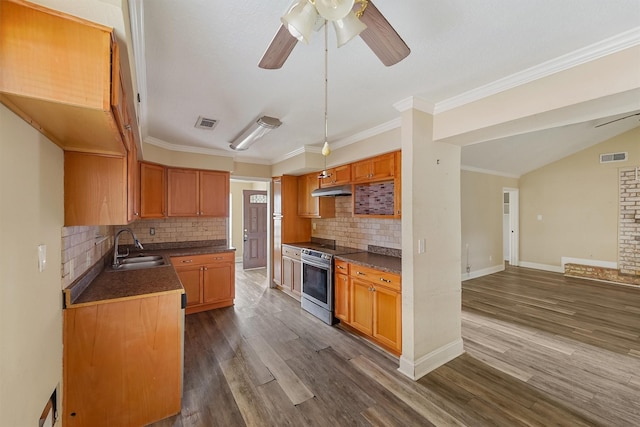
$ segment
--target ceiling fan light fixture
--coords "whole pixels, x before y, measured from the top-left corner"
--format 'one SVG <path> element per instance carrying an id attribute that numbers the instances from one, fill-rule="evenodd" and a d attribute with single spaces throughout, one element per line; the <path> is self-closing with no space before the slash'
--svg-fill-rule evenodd
<path id="1" fill-rule="evenodd" d="M 279 119 L 267 116 L 262 116 L 256 120 L 230 144 L 230 148 L 236 151 L 243 151 L 247 149 L 257 140 L 270 131 L 279 127 L 282 123 Z"/>
<path id="2" fill-rule="evenodd" d="M 350 13 L 355 3 L 355 0 L 315 0 L 315 7 L 320 15 L 327 20 L 332 21 L 343 19 Z"/>
<path id="3" fill-rule="evenodd" d="M 340 47 L 347 43 L 367 28 L 367 26 L 359 20 L 354 12 L 351 12 L 341 19 L 332 22 L 333 23 L 337 38 L 337 46 Z"/>
<path id="4" fill-rule="evenodd" d="M 280 19 L 292 36 L 308 45 L 308 43 L 318 18 L 318 14 L 314 5 L 307 0 L 301 0 L 292 6 L 290 10 Z"/>

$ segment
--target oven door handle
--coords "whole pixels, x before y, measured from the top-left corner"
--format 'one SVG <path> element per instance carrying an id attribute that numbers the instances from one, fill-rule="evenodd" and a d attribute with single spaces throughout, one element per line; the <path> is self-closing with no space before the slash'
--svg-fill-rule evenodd
<path id="1" fill-rule="evenodd" d="M 303 264 L 305 264 L 319 268 L 329 270 L 331 270 L 331 265 L 323 264 L 314 262 L 307 259 L 301 258 L 302 265 Z"/>

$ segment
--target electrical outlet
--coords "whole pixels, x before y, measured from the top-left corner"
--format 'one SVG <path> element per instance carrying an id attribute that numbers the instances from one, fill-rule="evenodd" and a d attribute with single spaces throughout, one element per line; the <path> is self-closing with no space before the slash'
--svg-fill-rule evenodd
<path id="1" fill-rule="evenodd" d="M 492 255 L 489 256 L 489 261 L 492 262 Z"/>
<path id="2" fill-rule="evenodd" d="M 153 236 L 154 234 L 155 236 L 155 228 L 153 227 L 152 226 L 149 230 L 149 234 Z"/>
<path id="3" fill-rule="evenodd" d="M 426 239 L 419 239 L 418 242 L 418 253 L 420 254 L 425 253 L 426 247 Z"/>
<path id="4" fill-rule="evenodd" d="M 316 231 L 316 224 L 314 221 L 312 224 L 312 230 L 315 231 Z"/>

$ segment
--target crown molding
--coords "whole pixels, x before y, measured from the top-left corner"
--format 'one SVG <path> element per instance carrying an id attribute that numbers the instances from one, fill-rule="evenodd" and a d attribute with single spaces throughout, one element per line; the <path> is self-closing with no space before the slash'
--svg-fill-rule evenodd
<path id="1" fill-rule="evenodd" d="M 435 111 L 435 105 L 421 98 L 417 97 L 411 96 L 395 103 L 393 106 L 397 111 L 403 112 L 410 109 L 414 109 L 433 115 Z"/>
<path id="2" fill-rule="evenodd" d="M 503 177 L 519 179 L 521 176 L 519 175 L 511 174 L 499 171 L 490 170 L 486 169 L 478 168 L 470 166 L 461 165 L 460 169 L 466 171 L 479 173 Z"/>
<path id="3" fill-rule="evenodd" d="M 471 90 L 437 103 L 434 110 L 435 115 L 510 89 L 589 62 L 640 44 L 640 26 L 620 34 L 551 60 Z"/>
<path id="4" fill-rule="evenodd" d="M 305 145 L 282 156 L 275 158 L 270 161 L 270 164 L 273 165 L 289 159 L 306 153 L 321 154 L 321 147 L 318 147 L 309 145 Z"/>
<path id="5" fill-rule="evenodd" d="M 337 149 L 342 148 L 365 139 L 373 137 L 386 132 L 401 127 L 401 120 L 399 117 L 392 120 L 369 129 L 365 130 L 344 138 L 335 141 L 330 143 L 331 149 Z"/>
<path id="6" fill-rule="evenodd" d="M 215 156 L 236 158 L 236 156 L 225 151 L 221 150 L 202 147 L 197 147 L 174 144 L 167 142 L 158 138 L 152 137 L 146 137 L 144 142 L 167 150 L 181 152 L 210 155 Z"/>

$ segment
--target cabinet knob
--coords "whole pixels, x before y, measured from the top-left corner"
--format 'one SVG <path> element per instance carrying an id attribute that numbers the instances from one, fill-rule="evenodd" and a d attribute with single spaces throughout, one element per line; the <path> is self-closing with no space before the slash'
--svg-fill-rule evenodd
<path id="1" fill-rule="evenodd" d="M 366 276 L 366 274 L 359 271 L 356 272 L 357 275 L 361 275 Z"/>
<path id="2" fill-rule="evenodd" d="M 130 128 L 132 128 L 130 124 L 128 124 L 124 126 L 124 129 L 128 131 L 132 129 Z"/>
<path id="3" fill-rule="evenodd" d="M 208 268 L 207 267 L 203 267 L 204 272 L 205 271 L 208 271 Z"/>
<path id="4" fill-rule="evenodd" d="M 380 277 L 380 281 L 387 283 L 391 283 L 393 281 L 383 278 L 384 277 Z"/>
<path id="5" fill-rule="evenodd" d="M 187 260 L 180 261 L 183 263 L 191 263 L 194 261 L 191 259 Z"/>

